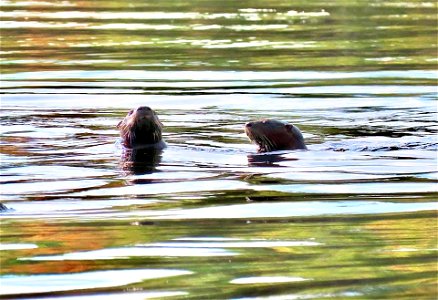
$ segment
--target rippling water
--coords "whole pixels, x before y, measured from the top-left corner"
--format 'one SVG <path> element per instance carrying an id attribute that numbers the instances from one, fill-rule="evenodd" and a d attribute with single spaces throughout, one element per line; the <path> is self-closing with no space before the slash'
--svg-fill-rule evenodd
<path id="1" fill-rule="evenodd" d="M 2 53 L 1 57 L 1 202 L 8 208 L 1 212 L 0 298 L 65 299 L 313 299 L 432 299 L 436 298 L 437 254 L 437 113 L 436 2 L 423 1 L 255 1 L 229 2 L 212 0 L 200 1 L 1 1 Z M 129 109 L 146 104 L 155 109 L 164 125 L 164 138 L 169 147 L 140 164 L 127 162 L 115 127 Z M 268 117 L 290 122 L 300 127 L 310 150 L 258 154 L 243 132 L 245 122 Z"/>

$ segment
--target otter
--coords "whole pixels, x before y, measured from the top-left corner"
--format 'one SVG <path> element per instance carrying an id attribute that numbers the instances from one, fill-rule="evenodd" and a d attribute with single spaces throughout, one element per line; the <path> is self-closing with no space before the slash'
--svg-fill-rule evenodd
<path id="1" fill-rule="evenodd" d="M 2 203 L 0 203 L 0 212 L 4 212 L 8 210 L 10 210 Z"/>
<path id="2" fill-rule="evenodd" d="M 116 126 L 120 130 L 120 134 L 124 146 L 131 149 L 142 149 L 146 148 L 150 149 L 161 150 L 167 146 L 162 139 L 162 130 L 163 126 L 155 112 L 149 107 L 145 106 L 141 106 L 128 112 L 127 116 Z"/>
<path id="3" fill-rule="evenodd" d="M 259 146 L 258 153 L 269 152 L 279 150 L 289 150 L 302 149 L 306 150 L 307 148 L 304 142 L 304 139 L 298 127 L 288 123 L 272 119 L 263 119 L 259 121 L 248 122 L 245 126 L 245 132 L 251 141 Z"/>

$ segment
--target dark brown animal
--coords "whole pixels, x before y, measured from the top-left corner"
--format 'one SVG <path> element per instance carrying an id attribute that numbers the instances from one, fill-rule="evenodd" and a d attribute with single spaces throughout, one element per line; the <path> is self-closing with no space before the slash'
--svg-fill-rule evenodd
<path id="1" fill-rule="evenodd" d="M 264 119 L 259 121 L 250 122 L 245 125 L 245 132 L 251 141 L 259 146 L 258 152 L 269 152 L 279 150 L 284 150 L 307 149 L 302 135 L 298 127 L 291 124 L 272 119 Z"/>
<path id="2" fill-rule="evenodd" d="M 141 106 L 130 111 L 122 121 L 120 121 L 117 127 L 120 131 L 120 135 L 124 146 L 128 148 L 148 148 L 160 150 L 166 147 L 166 145 L 162 139 L 162 130 L 163 126 L 155 112 L 149 107 L 145 106 Z"/>

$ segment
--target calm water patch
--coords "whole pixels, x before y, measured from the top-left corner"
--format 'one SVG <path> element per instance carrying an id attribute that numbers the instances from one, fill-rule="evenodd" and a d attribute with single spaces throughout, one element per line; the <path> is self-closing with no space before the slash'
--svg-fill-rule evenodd
<path id="1" fill-rule="evenodd" d="M 137 270 L 130 270 L 108 271 L 80 273 L 76 274 L 52 275 L 22 276 L 5 276 L 1 277 L 2 283 L 6 288 L 2 290 L 1 294 L 4 295 L 27 293 L 36 293 L 73 290 L 78 289 L 97 288 L 124 285 L 129 283 L 158 278 L 185 275 L 190 274 L 190 272 L 177 270 L 139 269 Z"/>

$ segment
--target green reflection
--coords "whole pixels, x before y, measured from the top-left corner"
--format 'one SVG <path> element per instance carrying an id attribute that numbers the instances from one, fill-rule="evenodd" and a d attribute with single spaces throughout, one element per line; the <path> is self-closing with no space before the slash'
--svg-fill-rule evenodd
<path id="1" fill-rule="evenodd" d="M 3 222 L 2 227 L 3 233 L 2 243 L 35 243 L 39 249 L 7 251 L 2 254 L 2 274 L 31 274 L 84 272 L 100 270 L 148 268 L 188 270 L 194 274 L 172 278 L 148 280 L 132 285 L 133 288 L 151 289 L 182 290 L 189 293 L 188 298 L 193 300 L 215 294 L 218 299 L 289 294 L 308 295 L 339 295 L 352 292 L 371 298 L 378 298 L 397 295 L 421 297 L 436 294 L 435 276 L 436 266 L 436 225 L 434 213 L 418 212 L 412 213 L 349 217 L 289 218 L 267 220 L 206 220 L 141 222 L 133 221 L 123 221 L 77 222 L 73 220 L 45 223 L 41 221 L 27 222 L 18 227 L 16 222 Z M 166 251 L 174 250 L 177 256 L 162 256 L 158 253 L 117 259 L 67 260 L 61 264 L 55 261 L 22 261 L 15 258 L 78 252 L 119 247 L 129 248 L 134 245 L 165 247 Z M 205 247 L 212 242 L 217 249 L 226 249 L 239 254 L 228 256 L 178 256 L 179 247 Z M 263 282 L 263 277 L 302 278 L 283 282 Z M 260 279 L 258 283 L 237 284 L 232 281 L 245 281 L 246 278 Z M 313 243 L 294 244 L 289 241 L 305 241 Z"/>
<path id="2" fill-rule="evenodd" d="M 3 72 L 50 70 L 97 69 L 107 69 L 238 70 L 333 70 L 434 69 L 436 65 L 436 3 L 420 1 L 400 2 L 393 3 L 336 1 L 330 3 L 317 1 L 272 1 L 268 3 L 260 1 L 238 2 L 209 0 L 205 1 L 161 1 L 155 5 L 144 1 L 72 1 L 49 4 L 36 2 L 26 7 L 25 2 L 9 1 L 3 6 L 2 29 Z"/>

